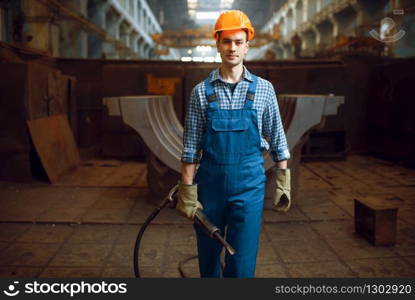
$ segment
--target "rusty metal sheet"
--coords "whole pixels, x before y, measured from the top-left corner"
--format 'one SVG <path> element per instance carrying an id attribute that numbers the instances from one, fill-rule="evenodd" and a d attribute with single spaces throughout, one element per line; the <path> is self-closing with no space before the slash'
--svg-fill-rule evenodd
<path id="1" fill-rule="evenodd" d="M 76 168 L 80 163 L 80 155 L 72 133 L 66 115 L 54 115 L 54 116 L 27 121 L 28 123 L 29 129 L 34 145 L 49 179 L 53 183 L 57 181 L 61 176 Z"/>
<path id="2" fill-rule="evenodd" d="M 181 79 L 180 77 L 156 77 L 151 74 L 147 74 L 147 92 L 151 94 L 162 95 L 174 95 L 176 91 L 176 84 L 180 83 Z"/>

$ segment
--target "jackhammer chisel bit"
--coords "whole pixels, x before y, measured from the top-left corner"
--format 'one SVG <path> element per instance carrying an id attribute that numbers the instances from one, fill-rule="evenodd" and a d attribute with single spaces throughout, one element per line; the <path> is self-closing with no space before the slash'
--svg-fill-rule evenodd
<path id="1" fill-rule="evenodd" d="M 235 251 L 233 247 L 222 237 L 220 233 L 220 229 L 211 223 L 204 213 L 200 210 L 199 209 L 196 211 L 195 218 L 195 223 L 199 224 L 209 236 L 218 240 L 225 248 L 228 252 L 229 254 L 234 255 Z"/>
<path id="2" fill-rule="evenodd" d="M 195 215 L 194 222 L 200 225 L 207 234 L 212 238 L 216 239 L 224 246 L 226 250 L 229 254 L 234 255 L 236 251 L 234 249 L 222 236 L 220 233 L 220 229 L 217 226 L 213 225 L 202 211 L 198 209 Z M 169 193 L 165 199 L 170 202 L 170 207 L 173 208 L 177 205 L 177 197 L 178 185 L 177 185 L 171 189 Z"/>

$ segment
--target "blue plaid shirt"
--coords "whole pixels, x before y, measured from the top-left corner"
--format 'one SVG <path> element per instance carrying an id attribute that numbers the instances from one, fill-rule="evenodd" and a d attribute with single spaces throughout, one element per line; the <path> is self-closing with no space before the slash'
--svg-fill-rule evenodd
<path id="1" fill-rule="evenodd" d="M 286 160 L 290 158 L 290 154 L 281 120 L 277 99 L 273 86 L 270 82 L 262 78 L 258 78 L 253 109 L 257 109 L 258 123 L 258 129 L 261 134 L 261 147 L 262 151 L 268 151 L 271 147 L 271 155 L 274 161 Z M 204 80 L 198 84 L 193 88 L 187 108 L 187 112 L 185 120 L 183 143 L 184 147 L 182 153 L 181 161 L 189 163 L 199 163 L 201 156 L 201 139 L 205 129 L 206 123 L 206 112 L 208 107 L 208 103 L 205 94 Z M 229 85 L 222 79 L 218 68 L 212 71 L 211 82 L 214 82 L 214 89 L 215 93 L 218 97 L 218 105 L 220 109 L 242 109 L 246 100 L 246 94 L 249 84 L 252 80 L 251 74 L 244 66 L 243 79 L 237 85 L 232 95 Z"/>

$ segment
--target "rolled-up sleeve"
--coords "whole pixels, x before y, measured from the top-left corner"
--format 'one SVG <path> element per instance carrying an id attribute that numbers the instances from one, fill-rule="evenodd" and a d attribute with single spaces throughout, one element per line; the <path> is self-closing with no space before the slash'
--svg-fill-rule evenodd
<path id="1" fill-rule="evenodd" d="M 276 162 L 277 161 L 286 160 L 290 159 L 290 154 L 279 110 L 276 93 L 271 83 L 269 83 L 269 89 L 267 89 L 269 94 L 267 98 L 269 100 L 263 114 L 263 128 L 262 133 L 265 138 L 269 141 L 272 159 Z"/>
<path id="2" fill-rule="evenodd" d="M 201 108 L 200 94 L 201 93 L 197 91 L 201 88 L 197 85 L 192 91 L 187 107 L 184 127 L 183 142 L 183 149 L 181 159 L 182 162 L 191 163 L 199 163 L 200 159 L 201 147 L 201 140 L 205 125 L 205 117 Z"/>

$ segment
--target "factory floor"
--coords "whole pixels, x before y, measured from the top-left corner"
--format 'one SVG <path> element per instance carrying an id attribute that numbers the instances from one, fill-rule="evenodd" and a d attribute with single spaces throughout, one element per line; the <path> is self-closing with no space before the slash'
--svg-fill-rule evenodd
<path id="1" fill-rule="evenodd" d="M 402 167 L 373 157 L 362 155 L 349 155 L 345 161 L 318 162 L 301 163 L 298 196 L 288 214 L 265 210 L 257 266 L 257 277 L 415 277 L 415 170 Z M 117 162 L 108 174 L 92 169 L 86 176 L 92 180 L 69 180 L 53 185 L 40 181 L 29 184 L 0 182 L 0 277 L 133 277 L 133 251 L 135 239 L 140 226 L 160 200 L 151 196 L 145 186 L 145 164 Z M 170 208 L 165 208 L 154 221 L 144 235 L 140 258 L 142 277 L 180 277 L 178 263 L 196 255 L 195 236 L 191 224 Z M 396 244 L 392 246 L 374 246 L 354 231 L 354 198 L 363 199 L 369 195 L 399 203 Z M 197 262 L 194 258 L 183 264 L 184 275 L 190 277 L 198 277 Z"/>

